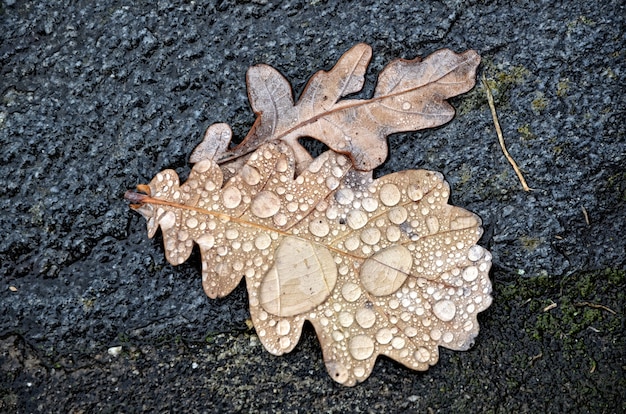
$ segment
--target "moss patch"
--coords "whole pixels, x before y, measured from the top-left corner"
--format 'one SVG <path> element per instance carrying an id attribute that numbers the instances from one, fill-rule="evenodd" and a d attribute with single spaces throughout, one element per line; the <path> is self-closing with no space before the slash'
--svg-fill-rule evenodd
<path id="1" fill-rule="evenodd" d="M 580 348 L 584 341 L 579 341 L 589 333 L 600 333 L 604 336 L 624 336 L 621 327 L 624 323 L 624 305 L 626 301 L 626 269 L 607 269 L 602 271 L 574 274 L 559 280 L 546 275 L 528 279 L 520 279 L 514 284 L 504 287 L 501 292 L 504 301 L 528 303 L 530 317 L 525 325 L 525 331 L 534 340 L 543 341 L 547 338 L 561 340 L 564 346 Z"/>

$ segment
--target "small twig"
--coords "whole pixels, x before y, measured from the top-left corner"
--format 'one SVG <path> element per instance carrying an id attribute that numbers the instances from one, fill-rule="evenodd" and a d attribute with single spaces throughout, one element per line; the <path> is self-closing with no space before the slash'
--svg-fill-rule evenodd
<path id="1" fill-rule="evenodd" d="M 587 306 L 594 308 L 601 309 L 602 309 L 613 314 L 616 314 L 616 312 L 606 306 L 600 304 L 596 304 L 588 302 L 584 301 L 586 302 L 580 302 L 573 304 L 578 307 Z"/>
<path id="2" fill-rule="evenodd" d="M 513 158 L 511 157 L 506 148 L 501 128 L 498 119 L 495 107 L 493 96 L 484 74 L 483 73 L 482 80 L 483 84 L 485 88 L 489 105 L 492 115 L 496 131 L 498 137 L 499 143 L 504 154 L 507 159 L 512 166 L 517 176 L 523 187 L 524 191 L 530 191 L 531 189 L 527 184 L 521 172 Z"/>
<path id="3" fill-rule="evenodd" d="M 544 306 L 543 312 L 546 312 L 557 307 L 558 306 L 557 303 L 552 302 L 551 304 L 545 307 Z"/>
<path id="4" fill-rule="evenodd" d="M 590 224 L 590 222 L 589 217 L 587 211 L 584 206 L 581 206 L 581 208 L 585 221 L 588 227 Z"/>
<path id="5" fill-rule="evenodd" d="M 529 365 L 533 366 L 534 362 L 543 357 L 543 353 L 541 351 L 540 353 L 530 358 L 529 362 Z"/>

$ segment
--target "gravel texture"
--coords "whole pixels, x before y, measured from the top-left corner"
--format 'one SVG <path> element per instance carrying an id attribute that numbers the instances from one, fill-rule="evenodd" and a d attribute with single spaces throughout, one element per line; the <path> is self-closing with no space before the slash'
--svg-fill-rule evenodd
<path id="1" fill-rule="evenodd" d="M 620 1 L 576 2 L 403 2 L 249 1 L 133 2 L 76 1 L 35 2 L 8 0 L 0 1 L 0 276 L 0 412 L 211 412 L 215 411 L 312 412 L 625 412 L 626 314 L 626 141 L 625 58 L 626 6 Z M 484 57 L 480 70 L 490 82 L 507 144 L 533 190 L 525 193 L 499 147 L 482 85 L 453 100 L 458 117 L 439 129 L 391 136 L 389 160 L 375 172 L 379 175 L 414 167 L 441 171 L 452 186 L 451 202 L 481 215 L 486 231 L 482 243 L 493 252 L 494 304 L 480 316 L 481 333 L 470 352 L 441 351 L 440 363 L 421 374 L 382 358 L 367 381 L 351 389 L 333 383 L 324 369 L 320 348 L 310 326 L 293 352 L 280 358 L 267 354 L 246 322 L 249 315 L 244 285 L 224 299 L 210 301 L 201 290 L 198 254 L 179 267 L 166 264 L 160 238 L 147 240 L 144 220 L 128 208 L 122 193 L 169 167 L 185 177 L 189 170 L 188 157 L 209 124 L 228 121 L 237 137 L 243 138 L 254 119 L 245 94 L 245 70 L 251 65 L 264 62 L 277 68 L 291 81 L 297 96 L 315 70 L 331 68 L 342 53 L 359 41 L 370 44 L 375 52 L 362 97 L 372 93 L 377 72 L 392 59 L 427 55 L 440 48 L 475 49 Z"/>

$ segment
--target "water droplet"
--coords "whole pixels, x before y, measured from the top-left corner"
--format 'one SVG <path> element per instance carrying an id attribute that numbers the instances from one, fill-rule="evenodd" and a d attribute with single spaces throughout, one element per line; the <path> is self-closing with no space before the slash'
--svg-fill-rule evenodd
<path id="1" fill-rule="evenodd" d="M 251 204 L 251 212 L 258 217 L 263 218 L 268 218 L 276 214 L 280 209 L 281 203 L 280 199 L 277 195 L 272 192 L 268 191 L 262 191 L 256 195 Z"/>
<path id="2" fill-rule="evenodd" d="M 390 183 L 386 183 L 380 188 L 379 195 L 381 202 L 387 206 L 395 206 L 400 201 L 401 197 L 401 192 L 395 184 Z"/>
<path id="3" fill-rule="evenodd" d="M 360 360 L 364 360 L 368 358 L 373 354 L 374 350 L 374 344 L 372 340 L 369 336 L 365 335 L 357 335 L 351 339 L 349 345 L 349 352 L 355 359 Z"/>
<path id="4" fill-rule="evenodd" d="M 450 300 L 442 300 L 438 302 L 433 306 L 433 311 L 436 317 L 442 321 L 447 322 L 453 319 L 456 313 L 456 305 Z"/>
<path id="5" fill-rule="evenodd" d="M 394 226 L 391 226 L 386 229 L 386 236 L 387 240 L 391 242 L 395 242 L 399 240 L 401 236 L 401 232 L 399 228 Z"/>
<path id="6" fill-rule="evenodd" d="M 330 360 L 325 362 L 326 367 L 328 372 L 332 379 L 341 384 L 345 383 L 349 378 L 349 372 L 344 365 L 334 360 Z"/>
<path id="7" fill-rule="evenodd" d="M 291 344 L 291 340 L 289 337 L 285 336 L 282 336 L 279 341 L 280 347 L 284 349 L 288 348 Z"/>
<path id="8" fill-rule="evenodd" d="M 391 344 L 393 348 L 397 349 L 401 349 L 405 346 L 406 342 L 404 338 L 400 337 L 396 337 L 392 340 Z"/>
<path id="9" fill-rule="evenodd" d="M 349 251 L 353 251 L 357 249 L 360 245 L 360 240 L 356 237 L 351 237 L 347 239 L 346 239 L 344 243 L 345 248 Z"/>
<path id="10" fill-rule="evenodd" d="M 325 219 L 313 219 L 309 224 L 309 231 L 314 235 L 318 237 L 324 237 L 328 234 L 330 230 L 329 225 Z"/>
<path id="11" fill-rule="evenodd" d="M 352 314 L 348 312 L 341 312 L 338 317 L 339 322 L 341 326 L 346 327 L 346 328 L 352 325 L 354 318 Z"/>
<path id="12" fill-rule="evenodd" d="M 237 207 L 241 203 L 242 197 L 240 190 L 237 187 L 232 186 L 225 188 L 222 192 L 223 203 L 226 208 L 232 209 Z"/>
<path id="13" fill-rule="evenodd" d="M 349 302 L 354 302 L 359 299 L 362 293 L 360 287 L 354 283 L 349 282 L 344 284 L 341 290 L 342 296 Z"/>
<path id="14" fill-rule="evenodd" d="M 305 240 L 290 236 L 285 238 L 276 250 L 274 265 L 267 272 L 260 286 L 259 295 L 261 305 L 267 312 L 284 317 L 294 316 L 311 310 L 326 300 L 334 288 L 337 280 L 337 268 L 332 255 L 326 248 L 311 243 Z"/>
<path id="15" fill-rule="evenodd" d="M 403 207 L 399 206 L 392 209 L 388 212 L 388 217 L 391 222 L 395 224 L 399 225 L 403 223 L 407 220 L 408 214 L 407 210 Z"/>
<path id="16" fill-rule="evenodd" d="M 481 259 L 484 253 L 484 249 L 480 246 L 478 245 L 474 245 L 469 249 L 468 254 L 468 259 L 475 262 Z"/>
<path id="17" fill-rule="evenodd" d="M 237 229 L 231 228 L 233 229 L 228 229 L 225 231 L 225 235 L 226 239 L 231 240 L 237 239 L 239 235 L 239 231 Z"/>
<path id="18" fill-rule="evenodd" d="M 440 228 L 440 224 L 438 218 L 434 216 L 431 216 L 426 219 L 426 225 L 430 233 L 430 234 L 434 234 L 438 232 Z"/>
<path id="19" fill-rule="evenodd" d="M 370 212 L 375 212 L 378 207 L 378 201 L 374 198 L 369 197 L 362 200 L 362 205 L 365 211 Z"/>
<path id="20" fill-rule="evenodd" d="M 343 188 L 341 189 L 335 193 L 335 199 L 339 204 L 343 205 L 347 205 L 351 204 L 354 199 L 354 193 L 351 189 L 347 188 Z"/>
<path id="21" fill-rule="evenodd" d="M 385 345 L 389 343 L 393 338 L 393 334 L 392 334 L 390 329 L 388 328 L 382 328 L 377 331 L 376 336 L 375 336 L 377 341 L 381 344 Z"/>
<path id="22" fill-rule="evenodd" d="M 363 242 L 370 245 L 375 245 L 380 241 L 381 233 L 377 228 L 369 228 L 362 231 L 360 237 Z"/>
<path id="23" fill-rule="evenodd" d="M 285 319 L 281 319 L 277 324 L 276 326 L 276 330 L 277 334 L 282 336 L 287 335 L 290 331 L 290 325 L 289 321 Z"/>
<path id="24" fill-rule="evenodd" d="M 366 213 L 360 210 L 352 210 L 347 214 L 346 219 L 348 226 L 355 230 L 359 229 L 363 227 L 367 224 L 368 218 Z"/>
<path id="25" fill-rule="evenodd" d="M 441 338 L 442 334 L 442 332 L 438 329 L 432 329 L 430 333 L 430 338 L 431 336 L 432 340 L 437 341 Z"/>
<path id="26" fill-rule="evenodd" d="M 360 270 L 360 278 L 363 285 L 368 292 L 376 296 L 383 296 L 392 294 L 400 288 L 408 276 L 408 273 L 412 266 L 412 258 L 408 249 L 401 245 L 395 245 L 378 252 L 364 262 Z"/>
<path id="27" fill-rule="evenodd" d="M 414 353 L 414 358 L 419 362 L 425 363 L 429 361 L 430 357 L 430 353 L 426 348 L 422 347 L 419 347 Z"/>
<path id="28" fill-rule="evenodd" d="M 479 273 L 478 268 L 475 266 L 469 266 L 463 270 L 462 275 L 463 279 L 468 282 L 472 282 L 473 281 L 478 277 Z"/>
<path id="29" fill-rule="evenodd" d="M 328 178 L 327 176 L 325 183 L 328 189 L 332 191 L 336 189 L 339 185 L 340 183 L 338 179 L 333 176 L 329 176 Z"/>
<path id="30" fill-rule="evenodd" d="M 271 242 L 271 238 L 265 233 L 260 233 L 256 238 L 254 242 L 256 248 L 260 250 L 264 250 L 268 248 L 270 246 Z"/>
<path id="31" fill-rule="evenodd" d="M 359 308 L 356 313 L 356 320 L 359 325 L 363 328 L 367 329 L 374 325 L 376 320 L 376 316 L 374 312 L 370 309 L 366 308 Z"/>
<path id="32" fill-rule="evenodd" d="M 171 228 L 176 224 L 176 216 L 174 212 L 170 211 L 168 211 L 158 219 L 158 221 L 163 231 L 169 230 Z"/>
<path id="33" fill-rule="evenodd" d="M 210 234 L 205 234 L 195 240 L 197 241 L 196 242 L 202 249 L 207 250 L 211 249 L 214 245 L 215 241 L 214 236 Z"/>
<path id="34" fill-rule="evenodd" d="M 239 174 L 248 185 L 253 186 L 259 183 L 261 179 L 261 175 L 257 169 L 247 164 L 241 168 L 241 169 Z"/>
<path id="35" fill-rule="evenodd" d="M 288 219 L 286 215 L 282 213 L 277 213 L 273 218 L 274 223 L 279 226 L 283 226 L 287 223 Z"/>
<path id="36" fill-rule="evenodd" d="M 198 223 L 198 221 L 195 217 L 191 217 L 187 219 L 186 223 L 188 227 L 192 229 L 197 227 Z"/>
<path id="37" fill-rule="evenodd" d="M 420 201 L 423 196 L 423 192 L 419 187 L 419 186 L 415 184 L 412 184 L 408 186 L 407 190 L 407 194 L 410 199 L 414 201 Z"/>

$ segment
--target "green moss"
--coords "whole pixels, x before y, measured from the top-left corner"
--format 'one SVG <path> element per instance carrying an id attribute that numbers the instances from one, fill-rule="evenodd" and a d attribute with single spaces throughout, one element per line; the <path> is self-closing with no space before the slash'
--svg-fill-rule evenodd
<path id="1" fill-rule="evenodd" d="M 617 199 L 622 201 L 626 201 L 626 172 L 619 172 L 612 175 L 608 178 L 607 183 L 607 187 L 611 192 L 615 192 L 617 195 Z"/>
<path id="2" fill-rule="evenodd" d="M 533 278 L 521 278 L 514 284 L 506 286 L 499 291 L 503 300 L 509 302 L 520 302 L 528 304 L 530 314 L 535 316 L 528 320 L 525 329 L 529 337 L 536 341 L 560 339 L 566 349 L 586 349 L 585 342 L 581 340 L 589 330 L 601 332 L 605 335 L 620 335 L 623 315 L 619 313 L 621 304 L 626 303 L 626 269 L 607 269 L 602 271 L 578 273 L 559 280 L 548 276 L 541 276 Z"/>
<path id="3" fill-rule="evenodd" d="M 92 309 L 95 303 L 95 299 L 91 298 L 92 299 L 82 298 L 81 301 L 83 306 L 83 310 L 86 312 L 87 312 Z"/>
<path id="4" fill-rule="evenodd" d="M 492 61 L 486 60 L 483 63 L 485 77 L 494 98 L 494 103 L 497 109 L 508 105 L 509 93 L 511 89 L 525 81 L 530 72 L 529 70 L 522 66 L 514 66 L 502 69 Z M 483 83 L 479 80 L 476 87 L 462 97 L 462 101 L 458 107 L 458 113 L 462 115 L 487 105 L 486 94 Z"/>
<path id="5" fill-rule="evenodd" d="M 536 249 L 543 241 L 541 238 L 532 237 L 528 236 L 523 236 L 519 239 L 525 250 L 532 251 Z"/>
<path id="6" fill-rule="evenodd" d="M 580 25 L 582 25 L 590 27 L 594 27 L 596 24 L 596 22 L 588 17 L 583 15 L 581 15 L 576 19 L 568 22 L 566 26 L 567 26 L 567 33 L 570 34 L 573 30 L 575 28 Z"/>
<path id="7" fill-rule="evenodd" d="M 521 138 L 524 140 L 532 140 L 536 138 L 536 135 L 532 132 L 528 123 L 525 124 L 517 128 L 517 131 L 521 134 Z"/>
<path id="8" fill-rule="evenodd" d="M 558 83 L 556 92 L 557 96 L 561 97 L 565 97 L 570 89 L 569 80 L 568 78 L 562 78 Z"/>
<path id="9" fill-rule="evenodd" d="M 539 114 L 547 107 L 549 102 L 542 92 L 538 92 L 535 99 L 531 102 L 531 107 L 533 111 L 537 114 Z"/>

